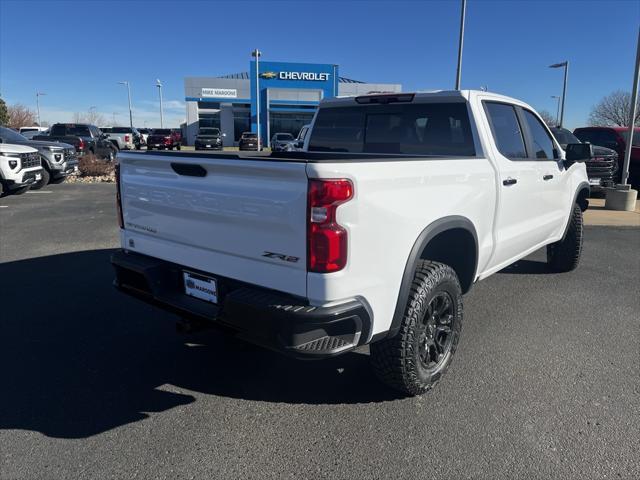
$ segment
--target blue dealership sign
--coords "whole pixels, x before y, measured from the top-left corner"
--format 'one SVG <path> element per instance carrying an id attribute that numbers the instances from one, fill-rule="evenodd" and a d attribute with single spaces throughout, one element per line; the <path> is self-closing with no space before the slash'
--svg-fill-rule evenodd
<path id="1" fill-rule="evenodd" d="M 256 110 L 257 101 L 260 101 L 260 112 L 261 134 L 263 138 L 263 145 L 269 142 L 266 138 L 268 111 L 266 90 L 281 89 L 321 90 L 321 98 L 328 98 L 336 96 L 338 92 L 338 66 L 329 64 L 292 63 L 284 62 L 259 62 L 258 80 L 256 77 L 256 64 L 253 60 L 250 65 L 252 131 L 257 131 L 256 116 Z M 278 103 L 290 103 L 291 106 L 304 104 L 317 105 L 315 101 L 303 102 L 289 102 L 283 101 Z M 259 98 L 256 98 L 256 79 L 259 86 Z"/>

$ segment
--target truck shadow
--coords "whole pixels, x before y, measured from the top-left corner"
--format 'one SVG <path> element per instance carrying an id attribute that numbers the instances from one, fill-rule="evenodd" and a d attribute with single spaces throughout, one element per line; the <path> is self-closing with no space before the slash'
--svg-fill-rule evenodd
<path id="1" fill-rule="evenodd" d="M 176 317 L 129 298 L 112 288 L 111 250 L 96 250 L 49 256 L 0 264 L 0 376 L 3 390 L 0 396 L 0 429 L 26 429 L 61 438 L 83 438 L 148 417 L 149 413 L 181 408 L 196 401 L 193 392 L 256 401 L 316 404 L 381 402 L 400 397 L 379 384 L 369 369 L 367 353 L 355 352 L 321 362 L 301 362 L 249 345 L 212 330 L 188 336 L 175 333 Z"/>

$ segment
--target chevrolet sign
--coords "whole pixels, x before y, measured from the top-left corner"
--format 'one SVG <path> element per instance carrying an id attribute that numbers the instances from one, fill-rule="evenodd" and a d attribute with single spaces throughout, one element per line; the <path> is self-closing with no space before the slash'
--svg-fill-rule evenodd
<path id="1" fill-rule="evenodd" d="M 313 72 L 294 72 L 284 71 L 276 72 L 268 71 L 260 74 L 260 77 L 266 79 L 273 79 L 277 78 L 281 80 L 291 80 L 314 81 L 328 81 L 330 75 L 329 73 Z"/>

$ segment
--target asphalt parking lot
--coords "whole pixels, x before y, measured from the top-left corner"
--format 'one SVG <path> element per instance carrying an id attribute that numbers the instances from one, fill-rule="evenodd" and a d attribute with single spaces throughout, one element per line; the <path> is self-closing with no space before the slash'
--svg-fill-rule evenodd
<path id="1" fill-rule="evenodd" d="M 419 398 L 401 398 L 378 383 L 369 370 L 367 349 L 323 362 L 300 363 L 211 331 L 187 336 L 175 333 L 175 317 L 118 294 L 111 286 L 110 253 L 118 246 L 113 184 L 61 184 L 0 201 L 0 479 L 127 478 L 444 478 L 531 479 L 640 478 L 640 228 L 587 227 L 581 267 L 570 274 L 547 274 L 542 251 L 476 285 L 465 299 L 465 326 L 453 367 L 435 390 Z"/>

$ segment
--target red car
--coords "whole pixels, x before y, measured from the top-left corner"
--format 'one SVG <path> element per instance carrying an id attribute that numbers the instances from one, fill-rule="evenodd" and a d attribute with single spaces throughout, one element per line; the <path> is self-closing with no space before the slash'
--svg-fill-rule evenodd
<path id="1" fill-rule="evenodd" d="M 181 136 L 171 129 L 153 129 L 147 139 L 147 150 L 159 149 L 160 150 L 164 149 L 173 150 L 175 146 L 176 150 L 181 150 L 181 143 L 182 139 Z"/>
<path id="2" fill-rule="evenodd" d="M 612 149 L 618 153 L 618 158 L 619 166 L 618 171 L 620 176 L 622 171 L 626 146 L 628 137 L 628 128 L 624 127 L 585 127 L 574 129 L 574 135 L 584 142 L 588 142 L 592 144 Z M 636 127 L 633 134 L 631 154 L 629 169 L 629 182 L 636 188 L 640 186 L 640 127 Z"/>

